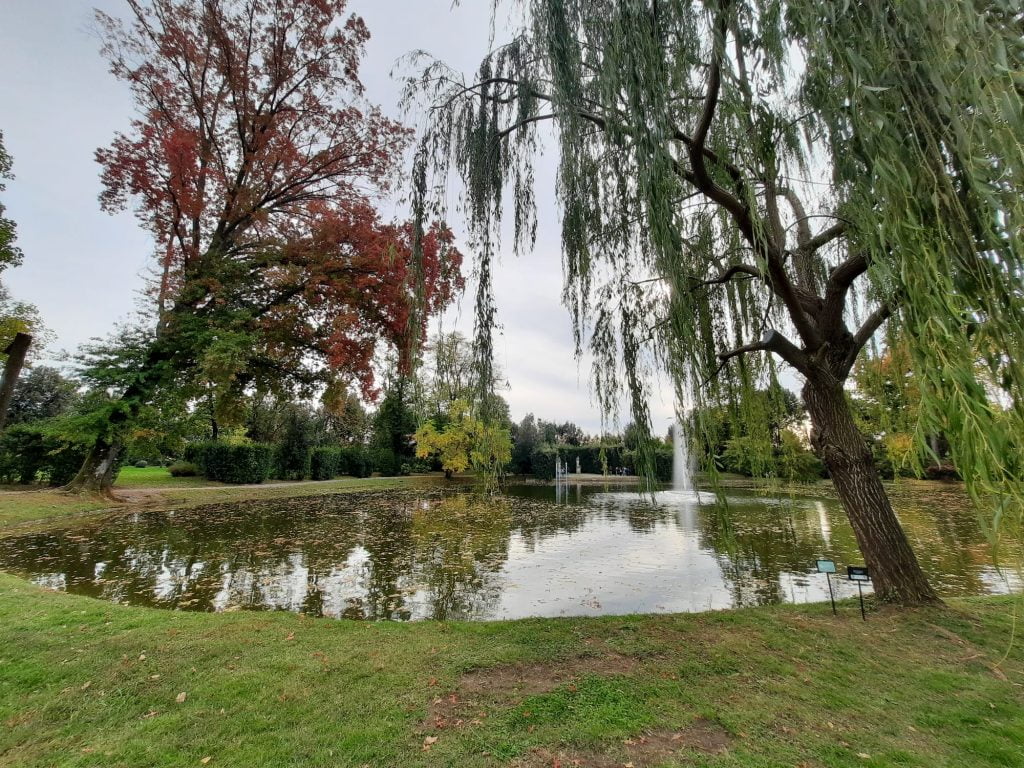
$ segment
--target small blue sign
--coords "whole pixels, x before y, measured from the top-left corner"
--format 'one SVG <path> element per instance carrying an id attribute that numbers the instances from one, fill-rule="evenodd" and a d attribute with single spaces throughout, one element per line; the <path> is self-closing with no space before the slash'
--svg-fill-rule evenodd
<path id="1" fill-rule="evenodd" d="M 820 573 L 837 573 L 836 563 L 833 560 L 825 559 L 816 559 L 817 571 Z"/>

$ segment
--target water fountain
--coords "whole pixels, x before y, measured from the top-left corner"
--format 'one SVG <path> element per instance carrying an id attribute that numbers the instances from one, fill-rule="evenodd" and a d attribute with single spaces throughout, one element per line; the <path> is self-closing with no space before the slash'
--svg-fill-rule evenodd
<path id="1" fill-rule="evenodd" d="M 677 421 L 672 427 L 673 441 L 673 462 L 672 491 L 688 493 L 692 491 L 692 468 L 690 463 L 688 447 L 683 435 L 683 430 Z"/>

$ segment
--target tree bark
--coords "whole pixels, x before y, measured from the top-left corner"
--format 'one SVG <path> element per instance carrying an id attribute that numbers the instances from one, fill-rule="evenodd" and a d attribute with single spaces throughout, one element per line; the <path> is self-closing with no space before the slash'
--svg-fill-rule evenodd
<path id="1" fill-rule="evenodd" d="M 109 498 L 113 498 L 112 486 L 114 479 L 114 473 L 121 448 L 120 443 L 99 437 L 90 450 L 81 468 L 72 480 L 60 490 L 70 493 L 90 493 L 99 495 Z"/>
<path id="2" fill-rule="evenodd" d="M 65 492 L 78 494 L 87 493 L 113 498 L 112 488 L 119 455 L 123 446 L 121 439 L 124 429 L 136 419 L 143 405 L 151 399 L 156 389 L 168 374 L 167 364 L 175 356 L 164 338 L 156 342 L 148 353 L 134 379 L 126 388 L 119 400 L 120 407 L 112 409 L 106 429 L 97 437 L 80 470 L 70 482 L 60 489 Z"/>
<path id="3" fill-rule="evenodd" d="M 32 335 L 18 332 L 13 340 L 4 351 L 8 356 L 4 369 L 2 381 L 0 385 L 0 433 L 4 429 L 13 392 L 32 341 Z"/>
<path id="4" fill-rule="evenodd" d="M 811 442 L 817 454 L 827 468 L 852 526 L 861 552 L 870 571 L 875 593 L 880 600 L 909 606 L 941 603 L 929 583 L 893 510 L 879 476 L 866 440 L 857 427 L 840 382 L 829 374 L 808 377 L 802 393 L 812 422 Z"/>

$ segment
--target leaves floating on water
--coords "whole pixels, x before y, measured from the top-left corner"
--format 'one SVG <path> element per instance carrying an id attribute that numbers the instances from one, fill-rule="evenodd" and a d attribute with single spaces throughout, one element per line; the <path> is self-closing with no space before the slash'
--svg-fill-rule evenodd
<path id="1" fill-rule="evenodd" d="M 523 486 L 503 496 L 480 496 L 459 490 L 415 489 L 212 505 L 170 513 L 150 511 L 110 518 L 99 524 L 0 539 L 0 567 L 20 573 L 43 585 L 118 602 L 196 611 L 289 610 L 312 616 L 402 620 L 425 618 L 461 619 L 693 610 L 788 601 L 828 600 L 826 585 L 813 566 L 817 557 L 831 557 L 840 565 L 862 562 L 844 516 L 835 501 L 803 494 L 779 498 L 731 490 L 727 512 L 710 501 L 679 506 L 652 502 L 649 496 L 600 487 L 570 488 L 556 499 L 551 486 Z M 948 595 L 1004 591 L 1008 585 L 994 568 L 970 508 L 956 492 L 904 485 L 896 496 L 899 513 L 931 579 Z M 840 597 L 851 593 L 846 582 L 835 581 Z"/>

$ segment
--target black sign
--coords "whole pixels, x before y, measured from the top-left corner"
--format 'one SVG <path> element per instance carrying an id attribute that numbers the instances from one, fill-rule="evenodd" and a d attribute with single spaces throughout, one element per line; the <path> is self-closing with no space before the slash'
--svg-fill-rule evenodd
<path id="1" fill-rule="evenodd" d="M 848 579 L 851 581 L 865 582 L 870 581 L 870 577 L 868 568 L 863 566 L 848 566 L 847 570 L 848 572 Z"/>

